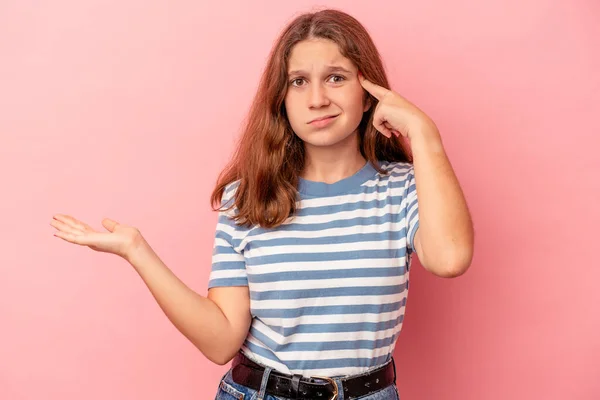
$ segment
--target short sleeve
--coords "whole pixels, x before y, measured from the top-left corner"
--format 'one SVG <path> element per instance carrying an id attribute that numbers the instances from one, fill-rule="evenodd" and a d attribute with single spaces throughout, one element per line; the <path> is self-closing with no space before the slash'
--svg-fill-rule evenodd
<path id="1" fill-rule="evenodd" d="M 237 233 L 240 228 L 235 223 L 231 217 L 231 211 L 219 211 L 218 219 L 215 231 L 215 238 L 213 247 L 212 262 L 212 267 L 209 279 L 208 288 L 230 286 L 248 286 L 248 280 L 246 270 L 246 263 L 243 253 L 235 247 L 235 243 L 240 241 L 235 239 Z M 226 196 L 227 190 L 226 189 L 224 196 Z M 221 205 L 225 204 L 224 200 Z"/>
<path id="2" fill-rule="evenodd" d="M 410 253 L 415 249 L 414 244 L 414 238 L 419 226 L 419 220 L 418 203 L 414 170 L 414 166 L 411 166 L 405 184 L 406 214 L 406 224 L 407 240 Z"/>

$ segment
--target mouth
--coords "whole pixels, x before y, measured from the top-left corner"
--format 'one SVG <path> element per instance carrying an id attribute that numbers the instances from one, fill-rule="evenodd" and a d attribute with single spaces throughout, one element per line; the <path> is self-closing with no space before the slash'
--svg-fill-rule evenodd
<path id="1" fill-rule="evenodd" d="M 321 124 L 326 123 L 332 120 L 338 116 L 340 114 L 335 114 L 337 115 L 329 115 L 321 117 L 312 120 L 307 124 Z"/>

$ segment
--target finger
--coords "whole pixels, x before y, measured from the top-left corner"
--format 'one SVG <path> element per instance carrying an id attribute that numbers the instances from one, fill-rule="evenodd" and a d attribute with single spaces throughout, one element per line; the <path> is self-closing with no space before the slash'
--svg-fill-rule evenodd
<path id="1" fill-rule="evenodd" d="M 401 136 L 400 135 L 400 132 L 392 127 L 391 123 L 390 125 L 387 121 L 382 124 L 389 130 L 389 131 L 397 137 Z"/>
<path id="2" fill-rule="evenodd" d="M 63 222 L 58 220 L 54 220 L 49 224 L 58 230 L 65 233 L 69 233 L 75 235 L 82 234 L 84 230 L 82 230 L 77 227 Z"/>
<path id="3" fill-rule="evenodd" d="M 378 122 L 374 122 L 374 124 L 373 124 L 377 130 L 378 131 L 382 134 L 388 138 L 391 138 L 393 134 L 391 130 L 387 127 L 386 127 L 384 123 Z"/>
<path id="4" fill-rule="evenodd" d="M 70 216 L 61 214 L 57 214 L 52 217 L 53 218 L 63 223 L 83 231 L 87 230 L 91 231 L 95 230 L 86 224 Z"/>
<path id="5" fill-rule="evenodd" d="M 108 231 L 113 232 L 118 225 L 119 225 L 118 222 L 108 218 L 104 218 L 106 219 L 103 219 L 102 224 Z"/>
<path id="6" fill-rule="evenodd" d="M 83 233 L 75 234 L 67 232 L 59 231 L 58 231 L 54 233 L 54 236 L 66 241 L 72 243 L 80 245 L 87 245 L 85 242 L 85 237 Z"/>
<path id="7" fill-rule="evenodd" d="M 73 233 L 58 231 L 53 235 L 71 243 L 76 244 L 83 246 L 96 247 L 105 247 L 110 244 L 110 235 L 101 233 L 93 233 L 81 232 L 73 234 Z"/>
<path id="8" fill-rule="evenodd" d="M 378 85 L 368 80 L 361 74 L 359 74 L 359 80 L 363 88 L 372 95 L 378 100 L 381 100 L 389 91 L 389 90 Z"/>
<path id="9" fill-rule="evenodd" d="M 377 108 L 373 116 L 373 121 L 372 123 L 376 130 L 388 138 L 391 138 L 393 134 L 391 129 L 391 125 L 388 124 L 386 120 L 382 117 L 382 113 L 378 112 L 380 105 L 381 107 L 381 102 Z"/>

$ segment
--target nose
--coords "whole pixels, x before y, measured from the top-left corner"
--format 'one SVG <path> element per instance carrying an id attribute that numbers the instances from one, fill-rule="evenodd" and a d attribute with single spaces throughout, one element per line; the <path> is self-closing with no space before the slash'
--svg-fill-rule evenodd
<path id="1" fill-rule="evenodd" d="M 329 105 L 330 103 L 326 88 L 319 84 L 312 84 L 309 90 L 309 108 L 318 108 Z"/>

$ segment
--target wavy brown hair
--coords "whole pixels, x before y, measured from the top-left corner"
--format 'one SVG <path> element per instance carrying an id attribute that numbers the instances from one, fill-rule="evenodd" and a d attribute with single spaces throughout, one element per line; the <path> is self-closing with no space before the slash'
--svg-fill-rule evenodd
<path id="1" fill-rule="evenodd" d="M 287 118 L 284 101 L 288 85 L 288 60 L 293 46 L 303 40 L 317 38 L 327 39 L 336 43 L 342 55 L 352 61 L 367 79 L 385 88 L 390 88 L 380 56 L 366 29 L 353 17 L 341 11 L 328 9 L 298 16 L 283 30 L 272 49 L 248 115 L 245 128 L 231 161 L 221 173 L 211 196 L 212 210 L 227 210 L 236 207 L 234 219 L 240 225 L 259 225 L 266 228 L 278 227 L 296 211 L 298 177 L 304 166 L 304 143 L 293 131 Z M 372 106 L 364 114 L 358 129 L 358 143 L 361 154 L 381 173 L 385 173 L 376 161 L 399 161 L 412 162 L 412 156 L 404 141 L 397 139 L 390 140 L 377 132 L 372 123 L 373 111 L 378 100 L 369 95 Z M 233 201 L 226 206 L 222 200 L 225 187 L 239 180 Z"/>

